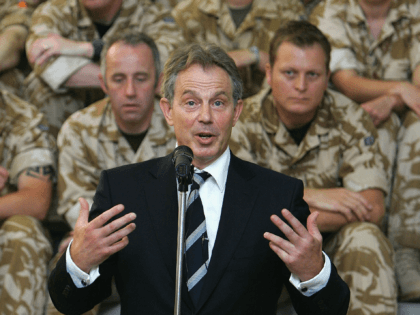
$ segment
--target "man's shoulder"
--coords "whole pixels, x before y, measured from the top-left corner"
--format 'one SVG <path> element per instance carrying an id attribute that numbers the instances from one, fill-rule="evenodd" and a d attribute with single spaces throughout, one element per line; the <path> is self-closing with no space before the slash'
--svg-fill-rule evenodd
<path id="1" fill-rule="evenodd" d="M 243 100 L 243 104 L 244 103 L 242 112 L 240 118 L 241 121 L 245 123 L 248 122 L 258 122 L 261 120 L 262 110 L 263 103 L 270 102 L 269 96 L 271 95 L 271 88 L 261 89 L 263 90 L 254 95 Z"/>

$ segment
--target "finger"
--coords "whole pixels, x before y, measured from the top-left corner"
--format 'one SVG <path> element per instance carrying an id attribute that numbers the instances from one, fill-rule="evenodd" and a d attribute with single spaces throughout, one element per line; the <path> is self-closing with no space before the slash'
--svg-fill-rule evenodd
<path id="1" fill-rule="evenodd" d="M 308 216 L 307 223 L 307 229 L 310 235 L 319 241 L 323 242 L 322 241 L 322 236 L 318 228 L 317 221 L 318 215 L 319 217 L 319 211 L 318 213 L 317 211 L 312 213 Z"/>
<path id="2" fill-rule="evenodd" d="M 112 245 L 108 248 L 108 252 L 109 256 L 105 258 L 107 258 L 112 255 L 120 251 L 124 248 L 129 244 L 129 240 L 127 236 L 125 236 L 120 240 Z"/>
<path id="3" fill-rule="evenodd" d="M 122 212 L 124 210 L 124 206 L 121 204 L 119 204 L 104 212 L 93 220 L 92 219 L 91 223 L 94 228 L 99 228 L 103 226 L 115 216 Z"/>
<path id="4" fill-rule="evenodd" d="M 134 213 L 128 213 L 122 217 L 112 221 L 105 225 L 101 231 L 101 233 L 104 237 L 108 236 L 121 229 L 132 221 L 136 218 L 136 214 Z"/>
<path id="5" fill-rule="evenodd" d="M 274 234 L 267 232 L 264 233 L 264 238 L 268 240 L 270 248 L 283 260 L 285 260 L 289 254 L 293 252 L 294 250 L 294 245 L 288 241 Z"/>
<path id="6" fill-rule="evenodd" d="M 54 51 L 50 49 L 46 50 L 44 50 L 41 55 L 39 55 L 36 59 L 34 63 L 39 66 L 40 66 L 45 63 L 48 59 L 54 55 Z"/>
<path id="7" fill-rule="evenodd" d="M 82 226 L 88 223 L 89 213 L 89 205 L 85 198 L 80 197 L 79 200 L 80 207 L 79 216 L 77 220 L 76 225 L 82 225 Z"/>
<path id="8" fill-rule="evenodd" d="M 116 243 L 123 239 L 125 237 L 126 237 L 135 230 L 136 226 L 135 223 L 131 223 L 121 228 L 116 230 L 112 233 L 106 237 L 105 244 L 108 246 L 112 246 Z"/>
<path id="9" fill-rule="evenodd" d="M 287 209 L 283 209 L 282 212 L 282 214 L 287 221 L 288 221 L 292 228 L 293 233 L 292 235 L 303 237 L 307 235 L 308 234 L 307 230 L 303 224 L 288 210 Z"/>

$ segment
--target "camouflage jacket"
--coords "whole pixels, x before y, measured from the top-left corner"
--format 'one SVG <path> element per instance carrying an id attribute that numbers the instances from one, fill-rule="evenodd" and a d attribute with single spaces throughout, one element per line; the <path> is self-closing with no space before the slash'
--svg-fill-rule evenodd
<path id="1" fill-rule="evenodd" d="M 302 3 L 298 0 L 286 1 L 264 0 L 254 0 L 252 4 L 252 8 L 238 28 L 234 24 L 228 5 L 226 1 L 218 0 L 183 0 L 172 10 L 172 14 L 177 22 L 183 30 L 185 39 L 189 42 L 210 43 L 216 44 L 227 51 L 250 48 L 252 46 L 256 46 L 260 50 L 268 53 L 270 41 L 278 27 L 286 21 L 300 18 L 304 18 L 305 13 Z M 244 69 L 240 69 L 242 79 L 244 83 L 245 91 L 246 95 L 252 95 L 259 91 L 265 75 L 253 67 L 247 67 Z"/>
<path id="2" fill-rule="evenodd" d="M 156 99 L 154 112 L 149 129 L 137 152 L 133 151 L 127 141 L 118 129 L 109 99 L 105 98 L 73 114 L 64 124 L 58 135 L 59 162 L 58 183 L 59 206 L 57 213 L 64 216 L 73 229 L 79 213 L 78 197 L 85 197 L 91 205 L 99 180 L 101 171 L 107 169 L 132 163 L 139 162 L 166 155 L 174 150 L 176 141 L 172 127 L 168 126 Z"/>
<path id="3" fill-rule="evenodd" d="M 260 165 L 302 180 L 306 188 L 325 188 L 344 187 L 354 191 L 360 191 L 373 188 L 380 189 L 387 193 L 386 173 L 383 169 L 382 156 L 378 153 L 377 132 L 368 114 L 355 103 L 340 93 L 328 89 L 309 128 L 300 145 L 296 144 L 284 125 L 279 119 L 272 99 L 271 90 L 263 90 L 258 94 L 244 101 L 244 109 L 237 124 L 233 129 L 230 145 L 231 151 L 239 157 L 256 163 Z"/>
<path id="4" fill-rule="evenodd" d="M 103 41 L 117 33 L 128 30 L 135 30 L 145 33 L 155 41 L 160 53 L 162 64 L 166 61 L 170 52 L 184 41 L 181 31 L 174 21 L 169 12 L 160 5 L 156 5 L 147 0 L 124 0 L 118 16 L 104 36 Z M 38 39 L 53 33 L 74 41 L 82 41 L 91 42 L 95 39 L 99 39 L 99 35 L 81 0 L 50 0 L 39 6 L 33 15 L 29 36 L 26 45 L 27 50 Z M 63 85 L 71 75 L 92 61 L 84 57 L 60 55 L 51 58 L 41 66 L 34 66 L 35 73 L 43 79 L 54 92 L 65 92 Z"/>
<path id="5" fill-rule="evenodd" d="M 331 60 L 330 66 L 332 73 L 342 69 L 355 69 L 361 76 L 373 79 L 392 80 L 411 80 L 412 73 L 420 61 L 420 2 L 415 0 L 394 0 L 380 34 L 376 41 L 370 33 L 369 27 L 364 14 L 357 0 L 324 0 L 311 14 L 310 21 L 317 26 L 329 39 L 332 47 Z"/>
<path id="6" fill-rule="evenodd" d="M 9 179 L 6 184 L 5 188 L 1 191 L 1 196 L 17 190 L 17 186 L 18 178 L 22 171 L 29 167 L 34 167 L 51 165 L 55 169 L 55 143 L 52 137 L 48 132 L 48 127 L 44 116 L 33 106 L 5 90 L 0 90 L 0 165 L 9 171 Z"/>

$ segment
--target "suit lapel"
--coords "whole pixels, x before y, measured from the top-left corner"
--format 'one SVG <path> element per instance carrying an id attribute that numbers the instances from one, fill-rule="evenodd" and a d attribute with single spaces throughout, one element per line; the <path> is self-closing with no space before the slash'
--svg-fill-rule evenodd
<path id="1" fill-rule="evenodd" d="M 203 306 L 215 288 L 222 277 L 239 243 L 246 226 L 254 205 L 257 196 L 258 186 L 250 184 L 249 180 L 256 175 L 243 162 L 231 154 L 231 159 L 229 167 L 225 193 L 220 221 L 211 259 L 202 292 L 199 301 L 197 312 Z"/>
<path id="2" fill-rule="evenodd" d="M 171 159 L 172 155 L 168 155 L 162 159 L 155 167 L 150 170 L 153 179 L 145 189 L 148 207 L 147 207 L 156 235 L 163 259 L 167 267 L 169 273 L 173 279 L 173 285 L 175 291 L 176 275 L 177 241 L 178 225 L 178 201 L 176 180 L 175 171 Z M 182 292 L 181 297 L 192 310 L 193 305 L 188 293 L 187 287 L 185 281 L 182 281 Z"/>

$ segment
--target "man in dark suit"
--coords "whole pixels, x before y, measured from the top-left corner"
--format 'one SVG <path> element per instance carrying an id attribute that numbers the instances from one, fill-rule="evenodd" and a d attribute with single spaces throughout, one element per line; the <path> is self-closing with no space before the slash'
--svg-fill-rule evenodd
<path id="1" fill-rule="evenodd" d="M 206 171 L 211 176 L 198 188 L 205 219 L 203 238 L 197 238 L 206 257 L 200 278 L 189 277 L 190 260 L 186 259 L 186 270 L 182 288 L 181 314 L 275 314 L 277 301 L 283 286 L 287 286 L 296 310 L 300 314 L 346 314 L 349 301 L 349 290 L 326 255 L 322 254 L 322 238 L 316 224 L 317 213 L 309 214 L 308 205 L 302 200 L 303 186 L 300 181 L 241 160 L 231 154 L 228 145 L 231 132 L 242 110 L 242 85 L 234 62 L 223 50 L 215 46 L 191 45 L 175 52 L 165 65 L 163 89 L 164 96 L 159 103 L 169 125 L 173 124 L 178 144 L 190 147 L 194 154 L 193 164 L 197 172 Z M 50 277 L 49 288 L 52 299 L 58 310 L 66 314 L 79 314 L 89 309 L 110 294 L 111 278 L 115 278 L 120 297 L 122 314 L 170 314 L 174 312 L 178 206 L 176 177 L 171 155 L 164 157 L 103 172 L 90 213 L 86 202 L 81 198 L 81 210 L 75 229 L 74 240 Z M 188 248 L 185 257 L 190 257 Z"/>

